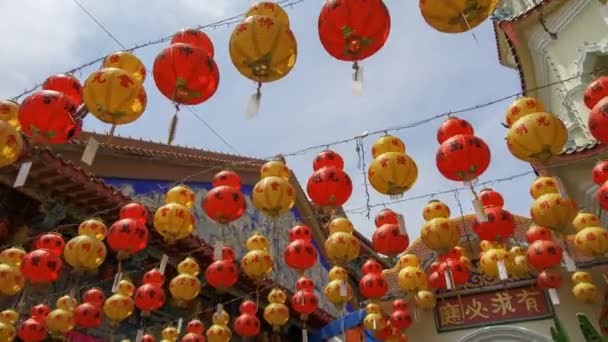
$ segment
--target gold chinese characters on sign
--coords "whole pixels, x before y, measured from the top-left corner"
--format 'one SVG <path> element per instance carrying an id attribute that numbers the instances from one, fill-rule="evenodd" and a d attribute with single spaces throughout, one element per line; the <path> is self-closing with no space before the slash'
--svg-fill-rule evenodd
<path id="1" fill-rule="evenodd" d="M 438 331 L 444 331 L 456 330 L 484 325 L 485 326 L 552 317 L 553 313 L 550 303 L 544 291 L 531 287 L 521 287 L 507 290 L 501 289 L 495 291 L 461 296 L 460 299 L 456 297 L 439 299 L 435 309 L 435 315 Z"/>

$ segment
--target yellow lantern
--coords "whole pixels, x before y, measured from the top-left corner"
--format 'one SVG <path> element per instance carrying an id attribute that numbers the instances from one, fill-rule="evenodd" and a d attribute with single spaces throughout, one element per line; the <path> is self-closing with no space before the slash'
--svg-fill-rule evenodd
<path id="1" fill-rule="evenodd" d="M 107 228 L 105 224 L 99 220 L 95 219 L 91 219 L 84 221 L 79 225 L 78 232 L 79 235 L 86 235 L 94 238 L 99 240 L 103 240 L 107 234 Z"/>
<path id="2" fill-rule="evenodd" d="M 263 314 L 264 319 L 272 326 L 275 332 L 279 331 L 281 326 L 285 325 L 288 321 L 290 316 L 289 309 L 285 304 L 287 296 L 283 290 L 276 288 L 270 291 L 268 295 L 268 299 L 269 303 L 265 308 Z"/>
<path id="3" fill-rule="evenodd" d="M 480 243 L 480 248 L 482 252 L 485 252 L 493 248 L 505 248 L 503 243 L 497 241 L 493 241 L 483 240 Z"/>
<path id="4" fill-rule="evenodd" d="M 375 190 L 382 194 L 393 196 L 399 196 L 410 189 L 417 179 L 418 171 L 416 163 L 406 153 L 392 152 L 386 152 L 373 159 L 368 170 L 368 178 L 370 183 Z"/>
<path id="5" fill-rule="evenodd" d="M 273 258 L 268 251 L 268 241 L 261 233 L 256 232 L 247 241 L 247 247 L 248 251 L 241 260 L 241 268 L 248 277 L 255 279 L 263 279 L 272 272 L 272 268 L 274 264 Z"/>
<path id="6" fill-rule="evenodd" d="M 592 283 L 580 283 L 573 286 L 572 291 L 574 297 L 580 302 L 586 304 L 591 304 L 596 303 L 599 296 L 599 291 L 597 287 Z"/>
<path id="7" fill-rule="evenodd" d="M 562 121 L 556 116 L 552 114 L 544 112 L 536 112 L 522 117 L 513 124 L 509 129 L 507 135 L 507 145 L 512 155 L 521 160 L 532 163 L 542 163 L 546 162 L 556 155 L 560 154 L 568 139 L 568 133 L 566 128 Z"/>
<path id="8" fill-rule="evenodd" d="M 101 241 L 93 237 L 86 235 L 79 235 L 69 240 L 64 249 L 63 254 L 65 260 L 69 265 L 73 267 L 75 271 L 79 273 L 92 271 L 98 268 L 104 261 L 107 254 L 107 250 L 105 244 Z"/>
<path id="9" fill-rule="evenodd" d="M 126 280 L 121 280 L 118 285 L 118 293 L 131 297 L 133 294 L 135 290 L 135 286 L 130 281 Z"/>
<path id="10" fill-rule="evenodd" d="M 230 341 L 231 335 L 231 331 L 227 325 L 230 319 L 229 315 L 227 314 L 225 310 L 220 311 L 213 314 L 212 320 L 213 324 L 206 332 L 207 341 L 212 342 L 226 342 Z"/>
<path id="11" fill-rule="evenodd" d="M 364 325 L 368 331 L 376 332 L 382 330 L 387 325 L 386 319 L 382 316 L 380 308 L 378 304 L 373 303 L 366 305 L 366 312 L 367 314 L 364 319 Z"/>
<path id="12" fill-rule="evenodd" d="M 78 304 L 77 300 L 73 297 L 66 295 L 61 297 L 56 301 L 56 307 L 60 309 L 63 309 L 69 311 L 74 311 L 76 308 Z"/>
<path id="13" fill-rule="evenodd" d="M 340 264 L 354 260 L 359 255 L 360 249 L 359 240 L 351 233 L 341 232 L 337 232 L 330 235 L 325 242 L 325 249 L 328 258 L 334 262 Z"/>
<path id="14" fill-rule="evenodd" d="M 174 326 L 171 326 L 164 328 L 161 333 L 161 338 L 162 336 L 163 341 L 172 342 L 173 342 L 177 341 L 179 333 L 178 334 L 177 328 L 173 327 Z"/>
<path id="15" fill-rule="evenodd" d="M 402 269 L 406 267 L 415 267 L 420 266 L 420 261 L 418 257 L 414 254 L 403 254 L 399 259 L 399 268 Z"/>
<path id="16" fill-rule="evenodd" d="M 179 185 L 172 188 L 166 193 L 165 198 L 165 203 L 167 204 L 172 203 L 176 203 L 186 207 L 190 209 L 192 208 L 195 201 L 195 194 L 193 190 L 189 187 L 184 185 Z"/>
<path id="17" fill-rule="evenodd" d="M 576 231 L 579 232 L 585 228 L 590 227 L 597 227 L 601 224 L 600 223 L 599 217 L 591 213 L 579 212 L 572 222 L 572 224 Z"/>
<path id="18" fill-rule="evenodd" d="M 127 124 L 133 122 L 141 116 L 145 110 L 147 103 L 147 96 L 142 84 L 126 71 L 116 68 L 103 68 L 92 73 L 87 79 L 83 88 L 83 100 L 87 108 L 96 118 L 105 123 L 114 125 Z"/>
<path id="19" fill-rule="evenodd" d="M 4 263 L 16 267 L 20 267 L 23 257 L 27 254 L 25 250 L 19 247 L 11 247 L 0 252 L 0 263 Z"/>
<path id="20" fill-rule="evenodd" d="M 19 131 L 21 130 L 21 126 L 18 119 L 19 106 L 17 102 L 10 100 L 0 100 L 0 120 L 3 121 L 8 122 L 15 130 Z"/>
<path id="21" fill-rule="evenodd" d="M 434 307 L 436 303 L 436 298 L 433 292 L 427 290 L 424 290 L 417 292 L 414 297 L 416 305 L 420 308 L 423 309 L 430 309 Z"/>
<path id="22" fill-rule="evenodd" d="M 18 293 L 23 289 L 24 283 L 24 279 L 19 268 L 10 265 L 5 263 L 0 263 L 0 295 L 8 296 L 12 296 Z"/>
<path id="23" fill-rule="evenodd" d="M 333 266 L 328 273 L 328 279 L 331 280 L 348 280 L 349 275 L 348 272 L 345 268 L 338 266 Z"/>
<path id="24" fill-rule="evenodd" d="M 263 1 L 254 4 L 246 13 L 245 16 L 246 17 L 257 15 L 272 17 L 288 27 L 290 26 L 289 19 L 287 14 L 283 8 L 276 3 L 268 1 Z"/>
<path id="25" fill-rule="evenodd" d="M 351 221 L 345 217 L 337 217 L 331 220 L 328 226 L 329 233 L 332 234 L 337 232 L 352 233 L 353 233 L 354 229 L 354 227 Z"/>
<path id="26" fill-rule="evenodd" d="M 463 265 L 467 267 L 468 270 L 472 270 L 472 264 L 471 259 L 467 256 L 461 256 L 459 259 L 459 260 Z"/>
<path id="27" fill-rule="evenodd" d="M 111 321 L 111 325 L 115 326 L 131 315 L 134 309 L 134 301 L 131 297 L 136 287 L 130 282 L 126 280 L 120 280 L 118 287 L 118 293 L 115 294 L 106 299 L 103 306 L 104 313 Z"/>
<path id="28" fill-rule="evenodd" d="M 460 33 L 468 31 L 476 27 L 488 18 L 494 12 L 499 0 L 420 0 L 419 4 L 422 15 L 429 26 L 443 33 Z"/>
<path id="29" fill-rule="evenodd" d="M 233 64 L 244 77 L 259 83 L 265 83 L 278 80 L 286 76 L 295 65 L 297 57 L 297 43 L 288 23 L 269 16 L 259 15 L 254 15 L 247 17 L 237 25 L 230 38 L 229 47 L 230 56 Z"/>
<path id="30" fill-rule="evenodd" d="M 16 335 L 16 331 L 15 326 L 7 323 L 1 322 L 0 323 L 0 341 L 3 342 L 9 342 L 13 341 Z"/>
<path id="31" fill-rule="evenodd" d="M 328 301 L 338 308 L 343 308 L 353 297 L 353 290 L 349 283 L 345 280 L 339 279 L 335 279 L 328 282 L 324 289 L 324 294 Z M 346 287 L 346 291 L 342 290 L 344 285 Z"/>
<path id="32" fill-rule="evenodd" d="M 276 218 L 288 212 L 295 205 L 295 192 L 290 182 L 286 179 L 275 176 L 270 176 L 261 179 L 254 187 L 252 198 L 253 205 L 260 211 L 266 215 L 271 217 Z"/>
<path id="33" fill-rule="evenodd" d="M 74 327 L 74 319 L 73 312 L 68 310 L 62 309 L 55 309 L 50 312 L 46 319 L 46 326 L 51 334 L 65 334 L 71 331 Z"/>
<path id="34" fill-rule="evenodd" d="M 0 167 L 7 166 L 13 164 L 18 160 L 22 153 L 23 149 L 23 139 L 20 133 L 12 126 L 8 122 L 4 121 L 0 121 Z"/>
<path id="35" fill-rule="evenodd" d="M 530 273 L 530 269 L 527 261 L 527 257 L 526 252 L 523 248 L 518 246 L 513 246 L 509 251 L 510 256 L 509 257 L 510 262 L 505 264 L 509 275 L 513 277 L 524 277 Z"/>
<path id="36" fill-rule="evenodd" d="M 576 271 L 578 272 L 574 272 L 571 278 L 571 279 L 574 284 L 583 283 L 590 283 L 593 281 L 591 276 L 588 272 Z"/>
<path id="37" fill-rule="evenodd" d="M 511 104 L 507 109 L 505 117 L 506 123 L 508 127 L 511 127 L 516 121 L 525 116 L 529 114 L 541 112 L 545 112 L 544 105 L 536 99 L 531 97 L 520 97 Z"/>
<path id="38" fill-rule="evenodd" d="M 19 319 L 19 314 L 15 311 L 11 309 L 7 309 L 0 312 L 0 322 L 5 323 L 11 325 L 16 325 Z"/>
<path id="39" fill-rule="evenodd" d="M 261 179 L 272 176 L 281 178 L 288 181 L 290 178 L 290 172 L 287 166 L 282 161 L 278 160 L 273 160 L 265 163 L 261 168 L 260 177 Z"/>
<path id="40" fill-rule="evenodd" d="M 458 243 L 460 241 L 461 235 L 460 229 L 457 224 L 453 222 L 447 217 L 435 217 L 424 223 L 421 232 L 421 239 L 426 247 L 440 254 L 444 254 L 447 253 L 455 247 Z"/>
<path id="41" fill-rule="evenodd" d="M 196 276 L 200 269 L 198 264 L 193 258 L 187 258 L 178 264 L 178 272 L 181 273 L 172 279 L 169 285 L 169 289 L 173 297 L 177 302 L 179 306 L 186 306 L 188 302 L 196 298 L 200 292 L 201 288 L 200 280 Z"/>
<path id="42" fill-rule="evenodd" d="M 511 261 L 509 252 L 503 248 L 491 248 L 483 253 L 480 258 L 480 262 L 479 264 L 483 274 L 489 277 L 499 277 L 498 261 L 503 261 L 507 269 L 512 266 L 509 265 Z"/>
<path id="43" fill-rule="evenodd" d="M 404 292 L 415 293 L 421 290 L 427 289 L 427 277 L 426 275 L 419 266 L 408 266 L 399 271 L 397 280 L 399 285 Z"/>
<path id="44" fill-rule="evenodd" d="M 405 145 L 402 140 L 397 137 L 388 134 L 383 136 L 376 140 L 372 146 L 371 150 L 372 156 L 374 159 L 384 153 L 389 152 L 405 153 L 406 149 L 405 150 Z"/>
<path id="45" fill-rule="evenodd" d="M 101 67 L 102 68 L 116 68 L 121 69 L 131 75 L 133 79 L 143 84 L 146 76 L 146 69 L 144 65 L 139 58 L 134 55 L 133 53 L 124 51 L 118 51 L 106 56 Z"/>
<path id="46" fill-rule="evenodd" d="M 606 255 L 608 252 L 608 231 L 599 227 L 587 227 L 575 234 L 574 244 L 577 250 L 584 255 L 590 257 L 600 257 Z"/>
<path id="47" fill-rule="evenodd" d="M 540 226 L 546 227 L 561 235 L 568 235 L 574 232 L 573 225 L 573 221 L 577 214 L 578 208 L 572 199 L 563 197 L 558 193 L 547 193 L 537 198 L 533 203 L 531 207 L 531 218 L 534 223 Z"/>
<path id="48" fill-rule="evenodd" d="M 451 214 L 449 207 L 440 201 L 438 200 L 430 200 L 423 210 L 423 218 L 427 221 L 431 220 L 434 218 L 449 218 Z"/>
<path id="49" fill-rule="evenodd" d="M 194 228 L 195 220 L 189 208 L 183 205 L 176 203 L 168 203 L 161 207 L 155 212 L 154 219 L 154 228 L 164 239 L 169 244 L 173 244 L 178 240 L 188 237 L 192 232 Z"/>
<path id="50" fill-rule="evenodd" d="M 559 193 L 559 190 L 557 186 L 556 180 L 552 177 L 547 177 L 541 176 L 534 180 L 530 188 L 530 194 L 534 200 L 543 195 L 551 193 Z"/>

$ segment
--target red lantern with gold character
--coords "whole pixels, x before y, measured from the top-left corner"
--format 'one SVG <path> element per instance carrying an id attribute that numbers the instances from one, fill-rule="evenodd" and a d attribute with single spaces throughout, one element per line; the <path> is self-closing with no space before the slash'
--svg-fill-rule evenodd
<path id="1" fill-rule="evenodd" d="M 45 249 L 37 249 L 26 254 L 22 261 L 20 268 L 23 277 L 27 280 L 34 284 L 48 284 L 56 281 L 59 277 L 63 265 L 60 257 Z"/>
<path id="2" fill-rule="evenodd" d="M 480 238 L 480 240 L 497 241 L 505 240 L 514 235 L 516 226 L 514 217 L 511 213 L 497 206 L 491 206 L 483 208 L 486 218 L 486 222 L 480 222 L 476 217 L 472 224 L 472 229 Z"/>
<path id="3" fill-rule="evenodd" d="M 584 102 L 586 106 L 590 109 L 594 108 L 599 101 L 607 97 L 608 97 L 608 76 L 601 76 L 589 84 L 584 92 Z"/>
<path id="4" fill-rule="evenodd" d="M 118 259 L 124 259 L 139 252 L 147 246 L 148 240 L 148 229 L 141 222 L 131 218 L 126 218 L 115 222 L 109 229 L 107 239 L 108 246 L 113 250 L 118 253 Z"/>
<path id="5" fill-rule="evenodd" d="M 157 270 L 153 269 L 144 275 L 144 281 L 145 283 L 138 287 L 134 294 L 135 306 L 142 311 L 142 316 L 149 316 L 152 311 L 160 309 L 164 305 L 165 299 L 165 294 L 162 287 L 162 283 L 164 283 L 164 276 Z M 160 274 L 162 277 L 162 282 L 158 275 Z"/>
<path id="6" fill-rule="evenodd" d="M 247 300 L 239 306 L 240 315 L 241 316 L 237 317 L 234 323 L 234 329 L 238 335 L 244 337 L 249 337 L 259 335 L 261 323 L 256 315 L 257 311 L 257 305 L 253 301 Z"/>
<path id="7" fill-rule="evenodd" d="M 83 301 L 84 303 L 88 303 L 99 306 L 101 307 L 103 304 L 105 300 L 105 296 L 102 290 L 98 288 L 92 288 L 88 290 L 83 294 Z"/>
<path id="8" fill-rule="evenodd" d="M 527 251 L 528 263 L 535 269 L 540 272 L 541 271 L 551 268 L 560 264 L 562 260 L 562 249 L 556 242 L 549 240 L 537 240 L 529 245 Z"/>
<path id="9" fill-rule="evenodd" d="M 207 52 L 208 56 L 212 58 L 214 57 L 214 47 L 212 42 L 208 36 L 203 32 L 197 29 L 191 28 L 185 28 L 177 32 L 173 37 L 170 43 L 170 45 L 181 43 L 188 45 L 194 46 L 202 49 Z"/>
<path id="10" fill-rule="evenodd" d="M 459 181 L 466 182 L 475 180 L 486 171 L 490 163 L 491 155 L 489 148 L 483 140 L 473 135 L 465 135 L 461 134 L 452 137 L 444 141 L 440 146 L 436 155 L 436 162 L 439 172 L 446 178 L 453 181 Z"/>
<path id="11" fill-rule="evenodd" d="M 448 139 L 454 136 L 459 135 L 474 135 L 474 130 L 471 124 L 467 121 L 454 116 L 450 116 L 444 121 L 440 127 L 437 132 L 437 140 L 439 144 L 441 144 Z"/>
<path id="12" fill-rule="evenodd" d="M 70 98 L 70 99 L 76 107 L 80 106 L 83 102 L 82 97 L 82 86 L 78 79 L 71 75 L 62 74 L 58 74 L 50 77 L 46 79 L 42 86 L 42 90 L 49 90 L 56 91 L 62 93 Z"/>
<path id="13" fill-rule="evenodd" d="M 234 262 L 234 252 L 229 246 L 223 246 L 222 251 L 222 257 L 220 260 L 216 260 L 208 266 L 205 272 L 205 277 L 208 283 L 215 288 L 222 289 L 226 289 L 231 287 L 238 281 L 238 270 L 236 265 Z"/>
<path id="14" fill-rule="evenodd" d="M 372 259 L 366 261 L 362 267 L 364 275 L 360 280 L 359 284 L 359 288 L 362 296 L 366 298 L 373 299 L 378 299 L 384 296 L 388 291 L 388 284 L 382 272 L 382 266 L 376 261 Z"/>
<path id="15" fill-rule="evenodd" d="M 393 328 L 397 329 L 402 331 L 409 328 L 413 322 L 413 321 L 408 311 L 407 303 L 401 299 L 397 299 L 392 302 L 393 312 L 390 318 L 391 324 Z"/>
<path id="16" fill-rule="evenodd" d="M 591 134 L 598 142 L 603 143 L 608 143 L 608 96 L 601 100 L 592 108 L 588 118 L 588 124 L 589 130 Z"/>
<path id="17" fill-rule="evenodd" d="M 76 110 L 76 106 L 68 95 L 56 91 L 48 90 L 44 90 L 33 93 L 24 100 L 19 109 L 19 120 L 23 133 L 35 142 L 46 144 L 60 144 L 65 143 L 75 137 L 78 125 L 75 119 Z"/>

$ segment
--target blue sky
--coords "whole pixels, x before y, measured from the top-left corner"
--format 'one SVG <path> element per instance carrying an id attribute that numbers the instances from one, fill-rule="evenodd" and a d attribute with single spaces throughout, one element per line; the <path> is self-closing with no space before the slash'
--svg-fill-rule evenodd
<path id="1" fill-rule="evenodd" d="M 287 9 L 298 44 L 299 54 L 296 66 L 285 79 L 264 86 L 261 113 L 252 120 L 245 119 L 245 105 L 255 86 L 239 74 L 231 63 L 228 54 L 228 39 L 235 25 L 206 30 L 214 43 L 221 76 L 219 88 L 213 99 L 192 108 L 243 155 L 265 157 L 355 136 L 361 133 L 409 123 L 441 113 L 486 102 L 521 91 L 517 72 L 499 65 L 493 31 L 489 21 L 474 30 L 477 42 L 470 33 L 451 35 L 440 33 L 427 26 L 420 14 L 417 1 L 386 0 L 392 19 L 391 35 L 384 49 L 361 64 L 365 67 L 364 97 L 353 97 L 351 90 L 351 69 L 349 64 L 335 60 L 326 53 L 318 40 L 317 21 L 322 1 L 307 0 Z M 9 98 L 53 75 L 120 49 L 73 1 L 57 1 L 20 0 L 0 2 L 0 28 L 5 34 L 4 53 L 0 54 L 1 97 Z M 179 29 L 212 22 L 244 12 L 253 1 L 235 0 L 157 0 L 109 1 L 78 0 L 127 47 L 172 34 Z M 531 170 L 529 165 L 517 160 L 509 154 L 504 141 L 506 130 L 500 125 L 509 100 L 492 106 L 458 115 L 472 122 L 478 135 L 490 145 L 494 157 L 489 170 L 480 178 L 481 182 Z M 424 125 L 394 133 L 405 141 L 408 152 L 416 161 L 420 171 L 418 182 L 405 196 L 410 197 L 447 190 L 462 185 L 444 179 L 435 168 L 436 132 L 443 118 Z M 137 122 L 117 128 L 116 134 L 164 142 L 173 111 L 171 103 L 161 95 L 149 74 L 145 84 L 149 99 L 147 110 Z M 232 152 L 187 110 L 182 110 L 175 143 L 217 151 Z M 504 195 L 507 210 L 527 216 L 531 202 L 528 191 L 533 175 L 491 186 Z M 363 180 L 353 143 L 331 147 L 343 156 L 355 186 L 354 194 L 345 206 L 347 210 L 365 205 Z M 422 219 L 421 211 L 429 198 L 388 206 L 405 215 L 411 239 L 418 237 Z M 304 186 L 311 173 L 316 151 L 287 159 Z M 381 208 L 371 209 L 372 221 L 360 214 L 351 214 L 350 218 L 364 235 L 370 236 L 374 228 L 373 217 Z M 143 48 L 136 52 L 150 70 L 155 57 L 168 43 Z M 85 129 L 103 132 L 110 128 L 91 117 L 86 117 Z M 455 215 L 459 211 L 452 193 L 436 197 L 449 205 Z M 465 212 L 472 212 L 470 193 L 462 193 L 460 197 Z M 391 201 L 370 188 L 371 204 Z M 364 140 L 368 164 L 370 147 L 376 136 Z M 75 75 L 83 81 L 97 64 Z"/>

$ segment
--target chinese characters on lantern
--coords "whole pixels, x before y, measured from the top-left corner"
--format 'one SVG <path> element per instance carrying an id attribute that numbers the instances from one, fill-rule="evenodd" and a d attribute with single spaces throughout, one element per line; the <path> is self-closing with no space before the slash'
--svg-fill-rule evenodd
<path id="1" fill-rule="evenodd" d="M 511 289 L 464 296 L 447 298 L 439 300 L 434 311 L 437 325 L 439 331 L 445 331 L 498 324 L 551 317 L 553 313 L 545 292 L 532 287 L 521 287 Z"/>

